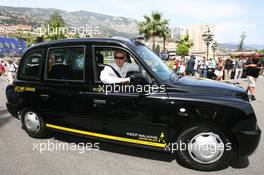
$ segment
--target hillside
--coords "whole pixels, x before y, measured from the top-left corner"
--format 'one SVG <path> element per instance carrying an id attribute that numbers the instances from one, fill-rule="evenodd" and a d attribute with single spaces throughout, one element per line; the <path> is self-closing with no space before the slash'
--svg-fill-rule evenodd
<path id="1" fill-rule="evenodd" d="M 7 24 L 11 25 L 18 24 L 25 24 L 33 26 L 39 26 L 46 23 L 49 19 L 51 14 L 57 11 L 61 14 L 67 27 L 85 28 L 94 27 L 99 27 L 101 33 L 105 36 L 117 36 L 115 35 L 121 36 L 132 37 L 137 36 L 137 21 L 133 19 L 121 17 L 117 17 L 96 13 L 81 10 L 81 11 L 70 12 L 53 8 L 49 9 L 38 8 L 16 7 L 0 6 L 0 24 Z"/>

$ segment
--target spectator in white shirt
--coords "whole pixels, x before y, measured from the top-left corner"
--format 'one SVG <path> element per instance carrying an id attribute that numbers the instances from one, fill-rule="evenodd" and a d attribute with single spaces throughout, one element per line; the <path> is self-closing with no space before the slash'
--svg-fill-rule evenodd
<path id="1" fill-rule="evenodd" d="M 208 63 L 206 59 L 206 57 L 203 57 L 199 64 L 198 63 L 200 77 L 207 78 L 207 71 Z"/>
<path id="2" fill-rule="evenodd" d="M 126 62 L 126 58 L 127 58 L 126 52 L 125 52 L 121 50 L 115 50 L 114 56 L 115 60 L 116 61 L 112 64 L 109 65 L 112 67 L 106 66 L 105 66 L 100 75 L 100 80 L 105 84 L 124 83 L 122 84 L 130 83 L 130 77 L 126 78 L 127 73 L 130 71 L 139 71 L 139 67 L 137 64 L 133 64 Z M 115 70 L 115 71 L 113 70 L 114 68 Z M 119 75 L 116 74 L 118 73 Z"/>
<path id="3" fill-rule="evenodd" d="M 10 59 L 7 65 L 7 79 L 11 84 L 13 82 L 16 75 L 16 73 L 18 66 L 16 63 L 11 60 Z"/>
<path id="4" fill-rule="evenodd" d="M 235 67 L 235 71 L 234 82 L 236 84 L 240 84 L 240 81 L 243 73 L 244 61 L 242 56 L 240 56 L 240 57 L 236 59 L 234 67 Z"/>

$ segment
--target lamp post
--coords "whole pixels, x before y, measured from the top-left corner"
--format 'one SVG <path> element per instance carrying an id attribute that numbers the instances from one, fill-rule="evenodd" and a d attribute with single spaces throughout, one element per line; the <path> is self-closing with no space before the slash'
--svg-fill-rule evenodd
<path id="1" fill-rule="evenodd" d="M 241 36 L 241 40 L 238 48 L 238 51 L 243 51 L 244 49 L 244 41 L 246 37 L 245 32 L 243 32 Z"/>
<path id="2" fill-rule="evenodd" d="M 216 41 L 214 42 L 213 43 L 211 47 L 213 51 L 213 56 L 215 59 L 215 53 L 218 47 L 218 45 Z"/>
<path id="3" fill-rule="evenodd" d="M 213 38 L 214 36 L 211 32 L 209 26 L 207 30 L 207 32 L 206 30 L 202 36 L 205 43 L 207 47 L 207 55 L 206 59 L 208 60 L 209 50 L 209 45 L 213 42 Z"/>

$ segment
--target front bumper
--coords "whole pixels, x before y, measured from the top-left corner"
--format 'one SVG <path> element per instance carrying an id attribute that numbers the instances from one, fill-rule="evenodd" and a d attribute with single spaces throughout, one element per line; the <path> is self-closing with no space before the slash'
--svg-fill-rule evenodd
<path id="1" fill-rule="evenodd" d="M 256 125 L 256 129 L 251 131 L 245 131 L 233 132 L 234 135 L 236 139 L 237 143 L 237 156 L 240 157 L 247 157 L 251 155 L 256 149 L 259 143 L 261 135 L 261 131 L 259 127 L 257 126 Z"/>

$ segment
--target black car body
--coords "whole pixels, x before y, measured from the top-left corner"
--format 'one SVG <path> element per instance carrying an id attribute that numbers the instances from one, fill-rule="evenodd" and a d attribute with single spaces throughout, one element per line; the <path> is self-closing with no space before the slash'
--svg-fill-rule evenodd
<path id="1" fill-rule="evenodd" d="M 41 137 L 43 129 L 49 129 L 62 131 L 108 141 L 164 151 L 171 151 L 171 143 L 178 143 L 184 140 L 188 141 L 192 140 L 194 145 L 205 145 L 209 142 L 222 143 L 232 142 L 232 153 L 242 157 L 246 157 L 253 153 L 258 145 L 260 138 L 260 130 L 257 123 L 255 114 L 244 89 L 230 84 L 215 81 L 184 76 L 180 77 L 166 68 L 162 61 L 158 60 L 157 56 L 136 40 L 131 40 L 123 38 L 90 38 L 86 39 L 73 39 L 41 43 L 29 48 L 23 56 L 18 71 L 17 80 L 6 88 L 7 108 L 14 117 L 21 119 L 22 124 L 31 137 Z M 149 77 L 147 79 L 149 86 L 158 86 L 158 91 L 153 93 L 121 92 L 100 92 L 102 83 L 98 77 L 105 62 L 99 62 L 96 54 L 101 53 L 111 56 L 111 49 L 121 49 L 130 54 Z M 203 153 L 192 151 L 177 151 L 177 155 L 184 164 L 192 168 L 203 170 L 214 170 L 226 165 L 230 158 L 229 153 L 219 151 L 218 155 L 208 152 L 210 158 Z M 27 120 L 39 115 L 38 124 L 33 131 Z M 65 67 L 66 58 L 71 69 Z M 53 64 L 50 72 L 49 64 Z M 55 61 L 49 61 L 56 57 Z M 163 91 L 159 88 L 163 86 Z M 52 59 L 48 58 L 52 55 Z"/>

